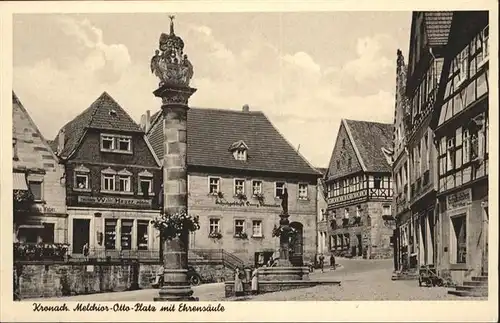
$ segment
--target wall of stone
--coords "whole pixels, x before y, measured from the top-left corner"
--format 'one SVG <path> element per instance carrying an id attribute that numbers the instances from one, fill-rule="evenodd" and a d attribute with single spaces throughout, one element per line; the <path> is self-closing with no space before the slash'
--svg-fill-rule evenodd
<path id="1" fill-rule="evenodd" d="M 18 291 L 21 299 L 30 298 L 53 297 L 132 290 L 137 288 L 144 289 L 151 288 L 151 279 L 155 277 L 161 263 L 120 264 L 116 263 L 106 264 L 87 265 L 82 263 L 69 264 L 59 263 L 61 264 L 27 263 L 15 264 L 14 275 L 19 274 L 19 286 Z M 228 281 L 234 279 L 234 271 L 219 264 L 197 264 L 193 266 L 202 278 L 203 283 Z"/>
<path id="2" fill-rule="evenodd" d="M 150 288 L 150 284 L 149 279 L 154 276 L 159 264 L 100 264 L 96 265 L 74 264 L 51 264 L 27 263 L 20 265 L 15 265 L 16 271 L 19 275 L 19 295 L 23 298 L 53 297 L 129 290 L 139 288 Z"/>

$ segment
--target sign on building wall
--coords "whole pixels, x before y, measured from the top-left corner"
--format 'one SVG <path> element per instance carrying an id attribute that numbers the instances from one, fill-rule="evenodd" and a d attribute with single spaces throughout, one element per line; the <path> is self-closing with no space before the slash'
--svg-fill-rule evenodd
<path id="1" fill-rule="evenodd" d="M 467 189 L 465 190 L 459 191 L 455 193 L 451 194 L 447 196 L 447 210 L 454 209 L 466 206 L 472 203 L 472 193 L 471 189 Z"/>
<path id="2" fill-rule="evenodd" d="M 131 198 L 109 197 L 104 197 L 82 196 L 78 196 L 78 203 L 87 203 L 94 204 L 112 206 L 110 205 L 119 206 L 139 206 L 151 208 L 152 204 L 152 199 L 137 199 Z"/>

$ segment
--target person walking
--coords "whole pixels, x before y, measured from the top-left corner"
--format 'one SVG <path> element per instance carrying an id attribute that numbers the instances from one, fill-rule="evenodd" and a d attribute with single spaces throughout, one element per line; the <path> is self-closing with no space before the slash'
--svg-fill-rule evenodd
<path id="1" fill-rule="evenodd" d="M 330 260 L 330 262 L 331 267 L 334 271 L 336 268 L 336 260 L 334 255 L 332 252 Z"/>
<path id="2" fill-rule="evenodd" d="M 234 286 L 235 296 L 239 297 L 244 295 L 244 291 L 243 287 L 242 276 L 239 268 L 236 268 L 234 282 Z"/>
<path id="3" fill-rule="evenodd" d="M 325 258 L 323 254 L 320 254 L 319 260 L 319 264 L 322 274 L 324 271 L 324 258 Z"/>
<path id="4" fill-rule="evenodd" d="M 258 269 L 259 268 L 255 267 L 252 273 L 251 288 L 253 296 L 254 295 L 258 294 Z"/>

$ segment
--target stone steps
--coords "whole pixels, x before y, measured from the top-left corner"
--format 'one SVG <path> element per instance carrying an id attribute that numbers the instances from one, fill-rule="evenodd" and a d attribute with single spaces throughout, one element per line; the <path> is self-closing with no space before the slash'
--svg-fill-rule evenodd
<path id="1" fill-rule="evenodd" d="M 393 273 L 391 280 L 418 280 L 419 276 L 418 272 L 412 271 L 410 272 L 401 272 Z"/>
<path id="2" fill-rule="evenodd" d="M 464 297 L 488 297 L 488 275 L 482 275 L 480 276 L 474 276 L 469 280 L 463 282 L 463 285 L 459 285 L 455 287 L 455 289 L 448 291 L 448 294 Z"/>

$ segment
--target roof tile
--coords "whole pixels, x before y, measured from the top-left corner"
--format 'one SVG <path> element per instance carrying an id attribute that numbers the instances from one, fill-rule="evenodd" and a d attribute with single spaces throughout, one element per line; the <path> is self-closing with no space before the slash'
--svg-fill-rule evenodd
<path id="1" fill-rule="evenodd" d="M 366 168 L 366 172 L 390 172 L 391 168 L 383 151 L 382 148 L 390 149 L 392 145 L 393 124 L 380 123 L 376 122 L 349 120 L 346 119 L 345 121 L 349 128 L 354 144 L 358 150 L 361 158 Z"/>
<path id="2" fill-rule="evenodd" d="M 129 132 L 143 132 L 128 114 L 107 92 L 103 92 L 91 105 L 79 115 L 65 125 L 61 130 L 64 130 L 64 147 L 59 157 L 65 158 L 69 157 L 74 150 L 76 149 L 84 134 L 87 128 Z M 59 133 L 53 141 L 58 144 Z"/>
<path id="3" fill-rule="evenodd" d="M 196 166 L 217 167 L 231 169 L 278 172 L 308 174 L 320 175 L 285 139 L 262 112 L 244 112 L 231 110 L 192 108 L 188 110 L 188 165 Z M 163 159 L 163 128 L 161 123 L 162 115 L 158 112 L 152 115 L 152 127 L 148 137 L 152 147 L 159 159 Z M 248 146 L 247 161 L 235 160 L 229 149 L 232 144 L 241 140 Z"/>

